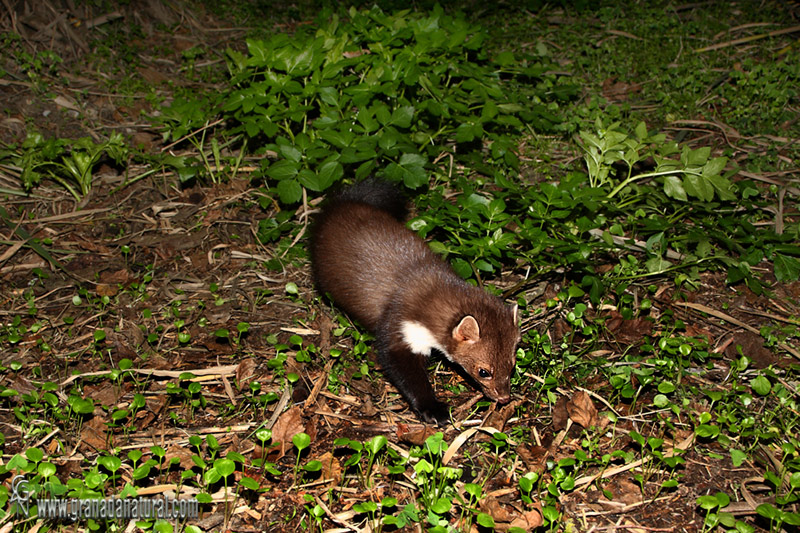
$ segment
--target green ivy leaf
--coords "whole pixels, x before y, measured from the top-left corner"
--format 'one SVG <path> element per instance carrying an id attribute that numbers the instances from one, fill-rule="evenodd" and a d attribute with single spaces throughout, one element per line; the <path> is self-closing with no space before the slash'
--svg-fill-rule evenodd
<path id="1" fill-rule="evenodd" d="M 645 264 L 649 273 L 663 272 L 672 266 L 672 263 L 662 257 L 659 256 L 648 259 Z"/>
<path id="2" fill-rule="evenodd" d="M 302 197 L 302 187 L 295 179 L 286 179 L 279 182 L 276 188 L 281 202 L 285 204 L 292 204 L 298 202 Z"/>
<path id="3" fill-rule="evenodd" d="M 733 192 L 733 187 L 730 181 L 725 177 L 721 175 L 712 175 L 703 177 L 712 185 L 717 194 L 718 198 L 724 201 L 735 201 L 737 197 Z"/>
<path id="4" fill-rule="evenodd" d="M 685 190 L 684 190 L 682 182 L 678 176 L 672 175 L 665 176 L 664 187 L 664 192 L 670 197 L 682 201 L 687 201 L 687 195 Z"/>
<path id="5" fill-rule="evenodd" d="M 271 178 L 280 181 L 289 179 L 296 176 L 300 167 L 299 163 L 288 159 L 282 159 L 272 164 L 267 171 L 267 175 Z"/>
<path id="6" fill-rule="evenodd" d="M 500 66 L 505 67 L 516 63 L 516 59 L 513 52 L 509 51 L 503 51 L 496 56 L 494 60 L 495 63 Z"/>
<path id="7" fill-rule="evenodd" d="M 714 194 L 714 189 L 710 181 L 701 176 L 699 176 L 692 174 L 687 174 L 683 182 L 684 190 L 690 195 L 706 202 L 713 200 Z"/>
<path id="8" fill-rule="evenodd" d="M 442 515 L 448 512 L 452 507 L 452 500 L 443 497 L 436 500 L 431 506 L 431 510 L 439 515 Z"/>
<path id="9" fill-rule="evenodd" d="M 753 391 L 762 396 L 768 395 L 771 389 L 771 385 L 770 380 L 763 376 L 764 375 L 760 375 L 754 379 L 750 383 L 751 387 Z"/>
<path id="10" fill-rule="evenodd" d="M 732 463 L 737 468 L 742 465 L 747 458 L 746 452 L 733 448 L 730 451 Z"/>
<path id="11" fill-rule="evenodd" d="M 675 391 L 675 386 L 672 382 L 668 381 L 662 381 L 658 386 L 658 391 L 663 394 L 669 394 Z"/>
<path id="12" fill-rule="evenodd" d="M 415 111 L 415 107 L 410 105 L 397 108 L 392 112 L 389 124 L 402 128 L 406 128 L 410 127 Z"/>
<path id="13" fill-rule="evenodd" d="M 727 163 L 728 159 L 725 157 L 718 157 L 709 161 L 704 165 L 702 173 L 704 177 L 710 177 L 719 175 L 724 169 Z"/>
<path id="14" fill-rule="evenodd" d="M 476 520 L 479 525 L 488 528 L 492 528 L 496 525 L 492 517 L 486 513 L 480 512 L 477 516 Z"/>
<path id="15" fill-rule="evenodd" d="M 279 147 L 279 153 L 286 159 L 296 163 L 301 160 L 302 154 L 300 150 L 293 146 L 289 145 L 283 145 Z"/>
<path id="16" fill-rule="evenodd" d="M 387 167 L 386 172 L 388 176 L 395 180 L 402 180 L 405 185 L 411 189 L 415 189 L 427 183 L 428 181 L 428 175 L 424 167 L 427 161 L 425 157 L 419 154 L 407 153 L 401 156 L 399 163 L 392 163 Z"/>
<path id="17" fill-rule="evenodd" d="M 313 190 L 322 191 L 328 189 L 333 184 L 341 179 L 344 174 L 344 169 L 341 163 L 334 160 L 323 163 L 320 167 L 318 172 L 319 182 L 318 184 L 319 188 Z"/>
<path id="18" fill-rule="evenodd" d="M 322 465 L 321 461 L 317 460 L 312 460 L 307 463 L 303 468 L 305 470 L 309 472 L 317 472 L 321 470 L 322 469 Z"/>
<path id="19" fill-rule="evenodd" d="M 704 495 L 696 498 L 696 503 L 702 508 L 706 510 L 712 510 L 718 507 L 719 503 L 716 497 L 711 495 Z"/>
<path id="20" fill-rule="evenodd" d="M 219 473 L 222 478 L 227 477 L 235 471 L 235 464 L 232 460 L 225 458 L 221 458 L 214 461 L 213 468 Z"/>
<path id="21" fill-rule="evenodd" d="M 711 147 L 705 146 L 694 150 L 690 150 L 686 159 L 686 166 L 703 166 L 707 161 L 711 151 Z"/>
<path id="22" fill-rule="evenodd" d="M 779 253 L 775 253 L 773 267 L 775 276 L 777 281 L 783 283 L 788 282 L 797 281 L 800 276 L 800 261 L 793 257 Z"/>

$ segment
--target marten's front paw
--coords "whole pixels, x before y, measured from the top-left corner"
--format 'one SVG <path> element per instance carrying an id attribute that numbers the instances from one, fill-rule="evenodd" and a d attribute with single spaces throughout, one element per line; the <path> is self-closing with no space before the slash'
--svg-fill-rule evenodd
<path id="1" fill-rule="evenodd" d="M 450 421 L 449 410 L 448 405 L 443 402 L 437 401 L 420 409 L 420 414 L 423 420 L 427 423 L 436 424 L 441 427 L 445 427 L 449 425 Z"/>

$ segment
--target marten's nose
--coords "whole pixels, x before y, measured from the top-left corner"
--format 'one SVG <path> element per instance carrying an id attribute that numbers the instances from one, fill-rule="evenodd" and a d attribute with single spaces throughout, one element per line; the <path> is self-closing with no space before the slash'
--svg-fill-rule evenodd
<path id="1" fill-rule="evenodd" d="M 504 396 L 499 396 L 496 401 L 500 404 L 504 405 L 510 402 L 510 395 L 502 395 Z"/>

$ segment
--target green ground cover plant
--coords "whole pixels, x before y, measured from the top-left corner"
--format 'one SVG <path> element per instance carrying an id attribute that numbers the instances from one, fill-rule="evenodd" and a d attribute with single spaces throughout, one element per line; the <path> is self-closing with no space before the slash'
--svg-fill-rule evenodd
<path id="1" fill-rule="evenodd" d="M 584 10 L 579 6 L 510 6 L 461 12 L 440 5 L 411 11 L 380 6 L 289 10 L 280 26 L 262 26 L 220 42 L 188 42 L 162 63 L 178 65 L 166 85 L 145 88 L 149 125 L 158 148 L 131 148 L 125 134 L 47 135 L 34 118 L 0 152 L 3 233 L 0 237 L 0 348 L 1 352 L 0 528 L 69 530 L 70 525 L 20 519 L 9 506 L 11 477 L 24 474 L 33 497 L 100 497 L 149 493 L 155 486 L 198 500 L 204 521 L 141 520 L 133 525 L 141 530 L 486 531 L 568 531 L 610 527 L 719 531 L 793 531 L 800 523 L 797 507 L 800 473 L 798 427 L 800 220 L 797 210 L 798 49 L 783 7 L 776 4 L 653 7 L 630 2 Z M 316 294 L 307 271 L 305 244 L 310 216 L 327 192 L 370 174 L 395 182 L 410 197 L 414 215 L 408 223 L 461 277 L 521 306 L 522 331 L 510 407 L 494 406 L 437 360 L 432 365 L 437 387 L 453 401 L 456 426 L 427 432 L 403 406 L 371 358 L 372 338 Z M 66 53 L 24 48 L 30 41 L 10 31 L 2 69 L 47 103 L 70 75 Z M 152 28 L 120 22 L 92 44 L 94 66 L 131 82 L 134 69 L 151 68 L 142 38 Z M 187 37 L 178 23 L 160 26 L 156 58 Z M 103 164 L 127 168 L 113 184 L 95 179 Z M 124 521 L 89 520 L 89 530 L 117 530 L 132 526 Z M 138 80 L 118 86 L 126 106 L 130 104 Z"/>
<path id="2" fill-rule="evenodd" d="M 223 94 L 193 96 L 175 101 L 162 115 L 171 140 L 182 139 L 214 118 L 201 110 L 218 109 L 227 127 L 218 133 L 249 148 L 261 161 L 253 177 L 266 179 L 284 204 L 300 202 L 302 188 L 321 193 L 346 176 L 358 179 L 374 174 L 398 181 L 415 190 L 428 182 L 432 162 L 450 153 L 460 162 L 486 163 L 481 152 L 484 141 L 491 145 L 491 159 L 505 167 L 518 168 L 513 139 L 525 125 L 547 131 L 559 120 L 545 105 L 546 100 L 567 99 L 577 88 L 563 84 L 558 92 L 544 89 L 545 72 L 549 66 L 534 56 L 506 53 L 490 58 L 485 47 L 486 30 L 461 16 L 451 16 L 439 8 L 428 14 L 406 11 L 388 15 L 378 8 L 342 13 L 323 12 L 317 25 L 304 28 L 293 36 L 275 35 L 266 39 L 248 39 L 248 54 L 227 50 L 231 90 Z M 513 78 L 516 91 L 508 91 L 507 77 Z M 522 104 L 531 99 L 544 100 L 539 105 Z"/>

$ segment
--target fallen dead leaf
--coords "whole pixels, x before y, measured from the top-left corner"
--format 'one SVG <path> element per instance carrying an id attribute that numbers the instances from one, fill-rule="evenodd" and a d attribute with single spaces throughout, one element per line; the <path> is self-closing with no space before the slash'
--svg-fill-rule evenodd
<path id="1" fill-rule="evenodd" d="M 153 68 L 149 67 L 139 67 L 137 70 L 144 80 L 149 83 L 155 85 L 169 81 L 170 78 L 165 74 Z"/>
<path id="2" fill-rule="evenodd" d="M 531 531 L 541 527 L 543 523 L 541 508 L 539 503 L 534 503 L 535 509 L 526 512 L 513 519 L 509 525 L 511 527 L 516 527 Z"/>
<path id="3" fill-rule="evenodd" d="M 346 58 L 351 58 L 358 57 L 364 54 L 370 54 L 371 52 L 367 49 L 360 49 L 362 50 L 352 51 L 345 51 L 342 55 Z"/>
<path id="4" fill-rule="evenodd" d="M 107 284 L 127 284 L 135 278 L 128 269 L 123 269 L 112 271 L 103 271 L 100 275 L 100 282 Z"/>
<path id="5" fill-rule="evenodd" d="M 134 146 L 141 149 L 146 152 L 152 150 L 155 145 L 156 136 L 145 132 L 137 132 L 132 135 L 131 141 Z"/>
<path id="6" fill-rule="evenodd" d="M 528 447 L 524 446 L 520 446 L 516 448 L 516 450 L 519 456 L 523 461 L 529 471 L 540 474 L 545 471 L 546 464 L 546 460 L 548 456 L 548 448 L 541 446 L 534 446 Z"/>
<path id="7" fill-rule="evenodd" d="M 245 358 L 236 366 L 235 376 L 236 382 L 239 389 L 240 390 L 246 389 L 250 382 L 252 377 L 253 377 L 256 365 L 253 358 Z"/>
<path id="8" fill-rule="evenodd" d="M 173 444 L 167 448 L 165 458 L 165 464 L 170 464 L 171 459 L 178 458 L 180 467 L 189 470 L 196 466 L 191 458 L 193 454 L 190 448 Z"/>
<path id="9" fill-rule="evenodd" d="M 642 498 L 641 490 L 639 486 L 624 478 L 620 478 L 615 480 L 607 487 L 611 492 L 613 496 L 613 501 L 620 502 L 629 505 L 641 502 Z"/>
<path id="10" fill-rule="evenodd" d="M 109 428 L 107 424 L 107 420 L 100 416 L 93 416 L 82 425 L 81 432 L 81 436 L 82 444 L 87 445 L 95 450 L 104 450 L 113 447 L 113 435 L 109 433 Z"/>
<path id="11" fill-rule="evenodd" d="M 370 396 L 366 396 L 363 400 L 361 407 L 361 412 L 363 416 L 371 418 L 377 415 L 379 411 L 373 403 Z"/>
<path id="12" fill-rule="evenodd" d="M 566 408 L 570 418 L 575 423 L 584 428 L 588 428 L 597 424 L 597 410 L 594 406 L 588 394 L 584 391 L 578 391 L 566 405 Z"/>
<path id="13" fill-rule="evenodd" d="M 422 446 L 427 438 L 437 432 L 434 427 L 427 426 L 418 427 L 411 432 L 406 424 L 398 424 L 396 434 L 399 441 L 405 443 L 418 446 Z"/>
<path id="14" fill-rule="evenodd" d="M 116 404 L 119 399 L 119 389 L 116 385 L 109 381 L 110 382 L 103 382 L 99 385 L 91 385 L 87 384 L 84 388 L 84 392 L 95 401 L 95 403 L 108 407 Z"/>
<path id="15" fill-rule="evenodd" d="M 342 473 L 342 469 L 340 461 L 334 456 L 332 452 L 327 452 L 318 459 L 322 463 L 321 475 L 322 479 L 331 479 L 330 487 L 335 487 L 341 479 Z"/>
<path id="16" fill-rule="evenodd" d="M 485 513 L 491 516 L 497 522 L 510 522 L 514 517 L 512 513 L 496 499 L 492 497 L 487 497 L 479 502 L 479 508 Z"/>
<path id="17" fill-rule="evenodd" d="M 761 369 L 765 368 L 778 362 L 778 357 L 764 346 L 764 338 L 754 333 L 746 331 L 734 333 L 733 340 L 724 351 L 725 355 L 732 360 L 739 358 L 739 350 L 741 347 L 741 353 L 750 358 L 754 368 Z"/>
<path id="18" fill-rule="evenodd" d="M 135 417 L 138 427 L 145 428 L 150 426 L 157 416 L 159 416 L 166 406 L 169 401 L 168 395 L 159 395 L 155 396 L 147 396 L 145 403 L 147 408 L 138 411 Z"/>
<path id="19" fill-rule="evenodd" d="M 519 402 L 512 402 L 504 406 L 500 407 L 499 404 L 495 406 L 495 410 L 492 411 L 486 419 L 483 425 L 486 427 L 491 427 L 496 429 L 502 431 L 507 421 L 513 414 Z"/>
<path id="20" fill-rule="evenodd" d="M 20 394 L 30 394 L 38 389 L 26 378 L 17 374 L 14 378 L 14 381 L 11 383 L 10 388 Z"/>
<path id="21" fill-rule="evenodd" d="M 118 289 L 116 285 L 112 285 L 103 283 L 97 283 L 95 290 L 96 294 L 101 297 L 113 297 L 118 293 Z"/>
<path id="22" fill-rule="evenodd" d="M 80 111 L 79 107 L 73 99 L 61 95 L 54 97 L 53 102 L 60 107 L 74 111 Z"/>
<path id="23" fill-rule="evenodd" d="M 568 398 L 561 396 L 553 407 L 552 418 L 554 431 L 560 431 L 566 428 L 567 422 L 569 418 L 567 407 Z"/>
<path id="24" fill-rule="evenodd" d="M 279 458 L 285 455 L 287 449 L 291 448 L 292 444 L 292 437 L 297 434 L 306 431 L 301 416 L 302 411 L 299 406 L 295 406 L 281 414 L 272 428 L 272 437 L 274 442 L 280 442 Z"/>

